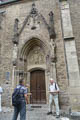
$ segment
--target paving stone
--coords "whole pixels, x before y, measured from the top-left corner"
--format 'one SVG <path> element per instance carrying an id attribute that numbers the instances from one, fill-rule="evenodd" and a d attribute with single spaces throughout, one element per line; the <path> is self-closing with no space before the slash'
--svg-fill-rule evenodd
<path id="1" fill-rule="evenodd" d="M 56 117 L 52 115 L 47 115 L 48 110 L 48 106 L 46 105 L 47 106 L 44 105 L 40 108 L 36 108 L 32 109 L 34 108 L 28 109 L 27 110 L 27 116 L 26 120 L 71 120 L 73 119 L 68 119 L 70 118 L 60 116 L 60 118 L 56 119 Z M 5 120 L 6 117 L 6 120 L 12 120 L 13 113 L 13 109 L 9 108 L 3 108 L 3 112 L 1 113 L 0 114 L 0 120 Z M 17 120 L 20 120 L 20 116 L 19 115 Z M 7 112 L 4 112 L 5 111 Z M 76 118 L 76 120 L 77 120 L 77 119 Z"/>

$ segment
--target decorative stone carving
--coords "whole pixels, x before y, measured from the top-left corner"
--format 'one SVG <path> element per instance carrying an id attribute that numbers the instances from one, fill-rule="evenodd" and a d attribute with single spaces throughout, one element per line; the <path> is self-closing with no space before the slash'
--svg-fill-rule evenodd
<path id="1" fill-rule="evenodd" d="M 50 54 L 51 60 L 51 62 L 56 62 L 56 45 L 54 41 L 52 40 L 54 39 L 51 39 L 50 46 L 51 50 Z"/>
<path id="2" fill-rule="evenodd" d="M 17 58 L 17 51 L 18 49 L 16 44 L 14 44 L 13 53 L 13 66 L 16 66 Z"/>
<path id="3" fill-rule="evenodd" d="M 43 51 L 39 48 L 41 47 L 38 47 L 34 48 L 34 49 L 30 51 L 28 58 L 28 64 L 31 65 L 40 64 L 44 64 L 45 63 L 45 59 Z"/>
<path id="4" fill-rule="evenodd" d="M 18 23 L 19 21 L 16 17 L 14 27 L 14 33 L 13 42 L 14 44 L 18 44 L 19 40 L 19 36 L 18 29 Z"/>
<path id="5" fill-rule="evenodd" d="M 2 29 L 2 26 L 1 26 L 3 19 L 5 15 L 5 13 L 4 15 L 5 11 L 1 11 L 0 14 L 0 29 Z"/>
<path id="6" fill-rule="evenodd" d="M 36 8 L 35 9 L 35 4 L 33 2 L 31 12 L 30 11 L 31 17 L 35 18 L 33 17 L 36 17 L 38 14 L 38 12 Z"/>
<path id="7" fill-rule="evenodd" d="M 35 9 L 35 4 L 33 2 L 31 12 L 30 11 L 30 16 L 32 19 L 32 25 L 31 29 L 34 30 L 35 30 L 37 26 L 35 26 L 39 23 L 37 22 L 38 16 L 38 12 L 36 8 Z"/>
<path id="8" fill-rule="evenodd" d="M 47 69 L 47 73 L 50 73 L 51 78 L 53 75 L 53 66 L 56 62 L 56 45 L 54 41 L 52 40 L 54 39 L 51 39 L 50 44 L 50 50 L 47 55 L 46 58 Z M 52 74 L 51 75 L 51 73 L 52 73 Z"/>
<path id="9" fill-rule="evenodd" d="M 56 37 L 55 31 L 54 28 L 54 15 L 52 11 L 49 13 L 50 18 L 49 16 L 49 23 L 50 27 L 49 32 L 51 40 L 52 39 Z"/>
<path id="10" fill-rule="evenodd" d="M 47 73 L 50 73 L 50 65 L 51 61 L 50 56 L 50 51 L 46 57 L 47 70 Z"/>
<path id="11" fill-rule="evenodd" d="M 42 14 L 38 13 L 38 11 L 35 7 L 35 4 L 32 4 L 32 8 L 29 14 L 25 19 L 23 23 L 23 25 L 20 31 L 19 32 L 19 36 L 21 34 L 23 30 L 27 23 L 28 27 L 31 27 L 31 30 L 35 30 L 36 29 L 41 25 L 41 20 L 43 22 L 47 29 L 49 33 L 51 39 L 54 38 L 55 38 L 56 34 L 55 36 L 54 23 L 53 15 L 52 10 L 49 15 L 50 16 L 50 20 L 48 21 L 50 21 L 50 25 L 48 24 L 46 20 Z"/>

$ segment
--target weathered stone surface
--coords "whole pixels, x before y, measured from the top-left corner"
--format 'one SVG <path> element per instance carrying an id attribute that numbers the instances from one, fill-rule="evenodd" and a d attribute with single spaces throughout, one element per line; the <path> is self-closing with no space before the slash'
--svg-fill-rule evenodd
<path id="1" fill-rule="evenodd" d="M 79 54 L 80 52 L 79 37 L 80 32 L 79 31 L 80 23 L 79 25 L 79 20 L 80 8 L 79 10 L 80 1 L 78 0 L 75 3 L 75 0 L 70 0 L 68 1 L 70 8 L 70 12 L 71 18 L 72 28 L 71 27 L 68 31 L 72 29 L 73 28 L 73 33 L 74 39 L 70 39 L 72 38 L 68 39 L 68 37 L 65 41 L 65 49 L 66 55 L 67 71 L 68 76 L 69 82 L 68 80 L 69 88 L 69 93 L 68 91 L 70 100 L 70 105 L 73 111 L 74 110 L 79 110 L 80 108 L 79 102 L 78 100 L 80 95 L 78 91 L 80 91 L 80 74 L 79 69 L 80 67 L 79 62 L 80 64 L 79 60 L 80 54 Z M 64 12 L 64 9 L 67 9 L 68 7 L 69 6 L 67 6 L 63 5 L 63 9 Z M 65 25 L 65 29 L 67 30 L 67 28 Z M 65 3 L 67 2 L 62 2 L 63 4 Z M 67 7 L 67 8 L 65 8 L 64 8 L 65 7 Z"/>
<path id="2" fill-rule="evenodd" d="M 61 3 L 61 9 L 62 21 L 63 29 L 64 39 L 73 38 L 73 33 L 71 21 L 70 12 L 69 3 L 66 1 L 62 2 Z"/>
<path id="3" fill-rule="evenodd" d="M 1 58 L 0 71 L 1 77 L 0 75 L 1 83 L 1 84 L 4 90 L 3 96 L 2 97 L 3 101 L 2 103 L 7 106 L 10 105 L 11 101 L 11 94 L 13 89 L 18 82 L 19 78 L 19 76 L 14 76 L 15 80 L 13 80 L 13 62 L 12 64 L 13 58 L 13 52 L 14 46 L 12 40 L 13 40 L 14 32 L 14 27 L 15 19 L 17 18 L 19 21 L 18 26 L 20 31 L 22 27 L 25 19 L 27 15 L 29 15 L 30 12 L 32 7 L 32 2 L 28 2 L 28 4 L 26 0 L 26 2 L 5 6 L 5 8 L 0 8 L 3 9 L 6 11 L 5 17 L 3 20 L 2 25 L 3 29 L 1 30 L 0 31 L 0 35 L 1 53 Z M 56 38 L 52 40 L 55 41 L 56 51 L 56 61 L 55 66 L 56 70 L 54 70 L 53 74 L 54 75 L 55 73 L 56 79 L 62 92 L 60 96 L 61 96 L 60 99 L 62 105 L 60 106 L 67 106 L 69 105 L 68 90 L 68 84 L 66 67 L 65 54 L 64 47 L 64 43 L 62 35 L 61 21 L 61 17 L 60 12 L 59 2 L 55 0 L 37 0 L 39 1 L 35 1 L 36 7 L 38 10 L 44 17 L 48 25 L 49 23 L 49 15 L 50 11 L 53 11 L 54 15 L 54 27 L 56 35 Z M 31 29 L 33 25 L 33 19 L 30 19 L 30 20 L 29 24 L 26 24 L 19 37 L 18 50 L 18 54 L 15 54 L 14 55 L 15 59 L 17 55 L 18 55 L 17 60 L 17 66 L 14 68 L 18 71 L 20 70 L 25 71 L 26 74 L 27 72 L 27 78 L 25 74 L 25 80 L 30 82 L 30 72 L 28 72 L 32 69 L 29 67 L 31 66 L 27 67 L 27 62 L 26 62 L 30 51 L 32 50 L 32 47 L 36 47 L 37 46 L 41 47 L 44 52 L 45 56 L 44 54 L 45 60 L 47 54 L 51 56 L 52 52 L 54 56 L 54 45 L 52 50 L 51 48 L 50 50 L 50 39 L 49 32 L 44 23 L 40 18 L 40 21 L 38 23 L 34 23 L 36 24 L 36 29 L 34 30 Z M 45 65 L 42 66 L 38 64 L 37 67 L 35 64 L 33 68 L 42 68 L 45 70 L 46 88 L 46 93 L 47 103 L 48 101 L 48 91 L 49 79 L 52 75 L 50 72 L 52 72 L 53 70 L 50 63 L 52 59 L 48 59 L 51 60 L 47 62 L 49 63 L 48 66 L 46 62 L 45 61 Z M 8 71 L 9 73 L 9 79 L 7 79 L 6 74 Z M 22 57 L 22 61 L 20 61 L 20 57 Z M 47 70 L 48 67 L 48 72 Z M 50 51 L 50 55 L 49 53 Z M 64 98 L 64 102 L 63 100 Z"/>
<path id="4" fill-rule="evenodd" d="M 70 5 L 71 21 L 72 21 L 73 31 L 75 39 L 77 52 L 79 65 L 80 68 L 80 44 L 79 46 L 80 42 L 79 39 L 80 33 L 79 29 L 80 31 L 80 21 L 79 23 L 80 17 L 80 11 L 79 13 L 80 10 L 80 6 L 79 8 L 80 4 L 80 1 L 78 0 L 74 1 L 76 0 L 71 0 L 69 1 L 68 1 Z"/>

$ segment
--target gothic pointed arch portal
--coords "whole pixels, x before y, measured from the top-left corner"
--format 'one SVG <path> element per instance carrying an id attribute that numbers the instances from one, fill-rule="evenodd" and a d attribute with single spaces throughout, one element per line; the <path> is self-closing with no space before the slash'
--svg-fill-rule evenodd
<path id="1" fill-rule="evenodd" d="M 22 46 L 22 47 L 20 51 L 20 53 L 18 57 L 19 58 L 17 63 L 18 63 L 17 69 L 18 68 L 20 72 L 20 74 L 19 72 L 21 78 L 21 76 L 24 77 L 25 81 L 25 84 L 29 84 L 30 85 L 30 89 L 28 90 L 32 93 L 31 100 L 30 98 L 31 103 L 42 104 L 42 103 L 46 103 L 46 88 L 47 90 L 46 82 L 47 80 L 45 74 L 46 74 L 47 66 L 46 61 L 46 57 L 49 52 L 49 47 L 41 40 L 37 38 L 33 38 L 29 40 Z"/>

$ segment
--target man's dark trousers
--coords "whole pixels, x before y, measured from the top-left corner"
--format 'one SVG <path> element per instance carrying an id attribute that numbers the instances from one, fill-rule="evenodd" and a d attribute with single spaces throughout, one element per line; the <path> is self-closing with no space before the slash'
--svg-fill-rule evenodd
<path id="1" fill-rule="evenodd" d="M 13 119 L 11 120 L 17 120 L 18 115 L 20 112 L 20 120 L 26 120 L 26 102 L 22 102 L 19 106 L 15 107 L 14 108 L 14 112 Z"/>

